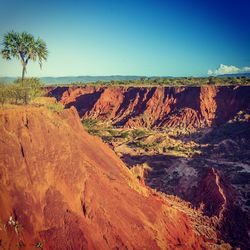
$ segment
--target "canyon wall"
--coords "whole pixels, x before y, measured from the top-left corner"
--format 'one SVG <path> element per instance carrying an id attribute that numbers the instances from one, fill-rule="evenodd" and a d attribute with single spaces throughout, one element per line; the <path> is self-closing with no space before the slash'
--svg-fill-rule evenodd
<path id="1" fill-rule="evenodd" d="M 219 125 L 226 122 L 231 119 L 240 111 L 249 108 L 250 100 L 250 86 L 212 86 L 190 87 L 125 87 L 121 86 L 99 87 L 90 86 L 80 87 L 57 87 L 49 90 L 49 95 L 55 97 L 66 106 L 66 108 L 73 106 L 77 108 L 80 117 L 86 117 L 110 120 L 114 125 L 126 127 L 169 127 L 190 129 L 191 130 L 208 126 Z"/>

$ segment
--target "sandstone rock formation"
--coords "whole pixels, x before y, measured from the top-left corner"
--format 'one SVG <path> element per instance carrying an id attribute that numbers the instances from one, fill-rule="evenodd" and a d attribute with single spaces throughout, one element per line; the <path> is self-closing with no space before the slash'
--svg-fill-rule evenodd
<path id="1" fill-rule="evenodd" d="M 55 97 L 67 107 L 75 106 L 78 112 L 81 117 L 87 117 L 111 120 L 115 125 L 126 127 L 170 127 L 183 128 L 193 130 L 204 127 L 214 125 L 218 125 L 226 122 L 234 117 L 238 111 L 248 109 L 250 101 L 250 86 L 212 86 L 190 87 L 125 87 L 121 86 L 99 87 L 90 86 L 82 87 L 75 87 L 58 87 L 50 90 L 49 95 Z"/>
<path id="2" fill-rule="evenodd" d="M 74 107 L 56 114 L 43 108 L 20 107 L 15 109 L 8 109 L 0 111 L 0 245 L 4 249 L 13 249 L 17 248 L 28 249 L 40 248 L 47 249 L 216 249 L 230 249 L 230 245 L 219 243 L 215 230 L 208 220 L 180 202 L 177 206 L 173 198 L 164 198 L 139 182 L 112 150 L 99 139 L 90 135 L 84 131 L 77 113 Z"/>

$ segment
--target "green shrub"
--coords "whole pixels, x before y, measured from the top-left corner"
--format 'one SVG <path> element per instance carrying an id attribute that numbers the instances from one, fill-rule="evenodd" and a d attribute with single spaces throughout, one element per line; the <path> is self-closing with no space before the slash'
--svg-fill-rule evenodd
<path id="1" fill-rule="evenodd" d="M 58 112 L 63 110 L 64 109 L 64 105 L 60 103 L 50 103 L 52 104 L 47 104 L 46 106 L 49 110 L 53 111 L 57 111 Z"/>
<path id="2" fill-rule="evenodd" d="M 41 96 L 43 94 L 42 87 L 43 86 L 39 79 L 35 78 L 27 78 L 22 81 L 21 79 L 17 79 L 17 80 L 10 84 L 0 84 L 0 102 L 2 105 L 6 103 L 12 103 L 16 104 L 21 103 L 27 104 L 31 101 L 37 97 Z"/>
<path id="3" fill-rule="evenodd" d="M 8 102 L 9 98 L 9 90 L 8 85 L 4 84 L 5 83 L 0 83 L 0 102 L 2 106 L 7 102 Z"/>
<path id="4" fill-rule="evenodd" d="M 143 130 L 139 129 L 136 129 L 132 131 L 132 135 L 134 138 L 141 137 L 145 136 L 146 134 L 147 133 Z"/>
<path id="5" fill-rule="evenodd" d="M 97 129 L 93 129 L 89 128 L 88 130 L 87 128 L 88 133 L 92 135 L 101 136 L 100 132 L 101 131 Z"/>
<path id="6" fill-rule="evenodd" d="M 107 143 L 111 143 L 113 138 L 112 136 L 104 136 L 103 135 L 102 140 Z"/>
<path id="7" fill-rule="evenodd" d="M 16 102 L 19 100 L 25 104 L 28 104 L 29 102 L 37 97 L 41 96 L 43 94 L 42 87 L 43 85 L 38 78 L 27 78 L 23 80 L 19 79 L 15 80 L 11 87 L 11 92 L 10 92 L 12 97 L 15 98 Z"/>
<path id="8" fill-rule="evenodd" d="M 147 150 L 155 148 L 159 145 L 155 142 L 149 144 L 139 141 L 132 141 L 134 142 L 130 143 L 130 146 L 134 148 L 141 148 L 145 150 Z"/>
<path id="9" fill-rule="evenodd" d="M 128 138 L 129 134 L 129 132 L 127 130 L 126 132 L 122 132 L 120 135 L 120 137 L 126 139 L 124 138 Z"/>
<path id="10" fill-rule="evenodd" d="M 43 241 L 40 241 L 34 244 L 35 249 L 36 248 L 43 249 L 45 242 L 45 240 L 41 240 Z"/>
<path id="11" fill-rule="evenodd" d="M 98 121 L 96 119 L 86 118 L 87 119 L 83 119 L 82 122 L 82 123 L 86 129 L 88 129 L 92 128 L 96 126 Z"/>
<path id="12" fill-rule="evenodd" d="M 114 129 L 108 129 L 107 131 L 111 136 L 116 137 L 114 136 L 119 136 L 119 131 L 118 131 Z"/>

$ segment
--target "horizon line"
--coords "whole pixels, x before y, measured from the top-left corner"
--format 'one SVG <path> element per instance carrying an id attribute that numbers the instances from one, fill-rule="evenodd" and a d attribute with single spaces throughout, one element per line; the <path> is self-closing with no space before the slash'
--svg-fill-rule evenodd
<path id="1" fill-rule="evenodd" d="M 182 78 L 186 77 L 195 78 L 204 78 L 213 77 L 224 76 L 231 75 L 229 76 L 238 75 L 246 75 L 250 74 L 250 73 L 247 72 L 243 73 L 230 73 L 215 75 L 208 75 L 210 74 L 204 75 L 184 75 L 180 76 L 166 75 L 129 75 L 116 74 L 106 75 L 73 75 L 55 76 L 27 76 L 26 78 L 67 78 L 67 77 L 69 78 L 90 77 L 128 77 L 155 78 Z M 0 76 L 0 78 L 21 78 L 21 76 Z"/>

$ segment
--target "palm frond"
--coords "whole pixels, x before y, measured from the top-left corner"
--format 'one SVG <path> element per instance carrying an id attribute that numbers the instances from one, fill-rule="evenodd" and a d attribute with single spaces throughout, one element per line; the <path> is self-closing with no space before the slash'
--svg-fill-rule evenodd
<path id="1" fill-rule="evenodd" d="M 11 60 L 12 58 L 16 58 L 20 60 L 25 70 L 29 60 L 36 61 L 38 60 L 40 67 L 42 67 L 42 63 L 47 60 L 48 54 L 47 46 L 45 42 L 40 38 L 39 38 L 35 40 L 34 36 L 26 32 L 19 33 L 12 31 L 5 34 L 3 40 L 2 44 L 3 48 L 1 52 L 2 57 L 7 60 Z"/>

